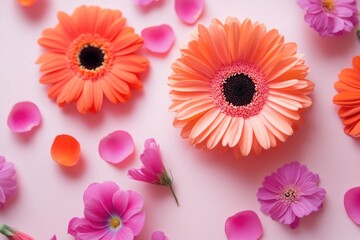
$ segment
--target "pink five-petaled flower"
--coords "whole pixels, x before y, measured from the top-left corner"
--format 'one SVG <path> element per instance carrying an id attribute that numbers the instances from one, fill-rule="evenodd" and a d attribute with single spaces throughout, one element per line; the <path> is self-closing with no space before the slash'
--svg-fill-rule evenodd
<path id="1" fill-rule="evenodd" d="M 318 187 L 319 181 L 319 176 L 309 171 L 306 166 L 300 165 L 297 161 L 283 166 L 269 176 L 265 177 L 262 187 L 257 191 L 257 198 L 261 205 L 261 211 L 266 214 L 270 215 L 272 219 L 284 224 L 290 225 L 291 229 L 297 227 L 300 219 L 305 216 L 320 209 L 324 200 L 326 193 L 323 188 Z"/>
<path id="2" fill-rule="evenodd" d="M 349 32 L 353 30 L 354 26 L 358 24 L 358 20 L 356 4 L 356 0 L 297 0 L 299 6 L 307 11 L 304 18 L 311 28 L 315 30 L 322 36 L 336 36 L 341 35 L 345 32 Z"/>
<path id="3" fill-rule="evenodd" d="M 13 163 L 7 162 L 3 156 L 0 156 L 0 209 L 4 207 L 5 202 L 10 198 L 14 197 L 16 194 L 17 185 L 15 168 Z"/>
<path id="4" fill-rule="evenodd" d="M 98 183 L 93 183 L 85 190 L 83 198 L 84 204 L 84 218 L 74 218 L 69 221 L 68 232 L 78 240 L 88 240 L 92 239 L 101 240 L 113 239 L 132 240 L 140 233 L 144 225 L 145 215 L 141 210 L 143 206 L 143 199 L 138 193 L 130 190 L 126 191 L 121 190 L 117 184 L 110 182 Z"/>
<path id="5" fill-rule="evenodd" d="M 7 239 L 12 240 L 34 240 L 34 239 L 26 234 L 19 231 L 13 228 L 6 225 L 2 225 L 0 228 L 0 233 L 4 235 Z"/>
<path id="6" fill-rule="evenodd" d="M 154 232 L 153 232 L 151 236 L 151 240 L 168 240 L 168 239 L 164 233 L 165 232 L 160 231 L 156 231 Z"/>
<path id="7" fill-rule="evenodd" d="M 144 148 L 145 147 L 144 151 L 141 155 L 140 158 L 144 166 L 139 169 L 130 169 L 128 172 L 129 177 L 135 180 L 141 181 L 157 185 L 160 185 L 169 187 L 174 197 L 177 204 L 179 205 L 178 200 L 174 191 L 172 184 L 172 180 L 166 170 L 162 161 L 159 146 L 153 138 L 145 140 Z"/>

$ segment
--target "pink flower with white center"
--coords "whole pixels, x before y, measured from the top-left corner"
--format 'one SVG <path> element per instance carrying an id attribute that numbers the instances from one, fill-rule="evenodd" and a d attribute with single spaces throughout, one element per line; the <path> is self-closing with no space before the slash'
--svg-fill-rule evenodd
<path id="1" fill-rule="evenodd" d="M 341 35 L 346 32 L 351 32 L 356 25 L 358 24 L 358 20 L 356 4 L 356 0 L 297 0 L 298 5 L 307 11 L 304 18 L 311 28 L 318 32 L 322 36 L 337 36 Z"/>
<path id="2" fill-rule="evenodd" d="M 292 229 L 298 226 L 300 218 L 308 215 L 313 212 L 318 211 L 322 206 L 326 193 L 323 188 L 318 187 L 319 181 L 319 176 L 309 171 L 306 166 L 302 165 L 297 162 L 293 162 L 283 166 L 269 176 L 265 177 L 262 187 L 257 191 L 257 198 L 261 205 L 261 211 L 266 214 L 270 215 L 272 219 L 281 223 L 289 225 Z"/>
<path id="3" fill-rule="evenodd" d="M 4 207 L 4 205 L 8 199 L 13 198 L 16 194 L 17 185 L 16 174 L 14 166 L 14 164 L 10 162 L 7 162 L 3 156 L 0 156 L 0 209 Z"/>
<path id="4" fill-rule="evenodd" d="M 151 138 L 146 140 L 144 146 L 145 148 L 143 153 L 141 154 L 140 159 L 144 166 L 139 169 L 130 169 L 128 172 L 128 176 L 132 179 L 149 183 L 157 185 L 160 185 L 169 187 L 174 197 L 177 204 L 178 204 L 178 200 L 174 191 L 172 184 L 172 180 L 166 170 L 163 163 L 160 152 L 159 146 L 153 138 Z"/>
<path id="5" fill-rule="evenodd" d="M 144 225 L 145 215 L 141 210 L 143 206 L 143 199 L 138 193 L 130 190 L 126 191 L 121 190 L 117 184 L 109 181 L 109 182 L 91 184 L 84 192 L 83 200 L 85 206 L 83 219 L 75 217 L 69 221 L 68 232 L 78 240 L 88 240 L 92 239 L 101 240 L 117 239 L 126 240 L 133 240 L 135 236 L 139 235 Z"/>

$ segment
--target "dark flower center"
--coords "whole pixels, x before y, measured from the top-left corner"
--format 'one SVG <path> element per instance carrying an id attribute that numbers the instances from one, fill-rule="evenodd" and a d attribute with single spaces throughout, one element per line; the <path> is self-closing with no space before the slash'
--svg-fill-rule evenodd
<path id="1" fill-rule="evenodd" d="M 103 65 L 105 59 L 105 55 L 102 49 L 98 47 L 90 46 L 86 46 L 80 50 L 79 57 L 79 61 L 81 66 L 89 70 L 94 70 Z"/>
<path id="2" fill-rule="evenodd" d="M 254 84 L 253 80 L 246 75 L 242 73 L 238 74 L 234 74 L 230 76 L 224 81 L 223 86 L 223 93 L 227 102 L 228 102 L 235 106 L 242 106 L 247 105 L 251 103 L 253 98 L 256 91 L 255 82 Z"/>

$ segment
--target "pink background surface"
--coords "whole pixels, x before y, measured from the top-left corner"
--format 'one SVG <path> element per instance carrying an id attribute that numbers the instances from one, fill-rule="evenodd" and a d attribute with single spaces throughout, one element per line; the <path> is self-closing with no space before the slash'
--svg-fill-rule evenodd
<path id="1" fill-rule="evenodd" d="M 153 230 L 163 230 L 171 240 L 198 239 L 225 240 L 224 226 L 227 217 L 244 210 L 253 210 L 258 214 L 263 224 L 264 232 L 263 239 L 359 239 L 360 229 L 348 219 L 343 206 L 343 195 L 350 187 L 360 186 L 360 151 L 359 142 L 345 135 L 336 108 L 331 102 L 335 92 L 333 85 L 341 68 L 351 66 L 351 58 L 359 53 L 359 44 L 354 32 L 338 38 L 320 38 L 315 32 L 311 31 L 303 20 L 303 14 L 294 1 L 284 0 L 238 0 L 206 1 L 206 9 L 199 22 L 208 26 L 213 17 L 225 20 L 226 16 L 235 16 L 241 19 L 248 17 L 256 21 L 264 22 L 268 28 L 278 28 L 288 41 L 296 41 L 311 70 L 309 78 L 317 84 L 313 95 L 314 104 L 303 116 L 306 123 L 283 146 L 264 152 L 259 156 L 235 160 L 232 154 L 206 153 L 195 149 L 180 137 L 180 130 L 172 127 L 173 114 L 167 110 L 169 103 L 167 78 L 171 71 L 169 66 L 180 54 L 178 49 L 186 44 L 195 27 L 182 24 L 174 12 L 174 0 L 163 0 L 151 8 L 141 9 L 135 6 L 131 0 L 70 0 L 44 1 L 32 8 L 22 8 L 13 0 L 2 0 L 0 4 L 0 107 L 0 153 L 16 165 L 19 184 L 18 196 L 0 211 L 0 223 L 6 223 L 26 232 L 38 240 L 49 239 L 55 233 L 59 239 L 72 239 L 67 233 L 68 220 L 75 216 L 83 216 L 82 194 L 85 188 L 92 182 L 114 181 L 124 189 L 132 189 L 141 193 L 145 200 L 144 210 L 147 216 L 145 226 L 138 240 L 148 240 Z M 61 109 L 47 98 L 46 87 L 39 84 L 39 67 L 34 63 L 41 51 L 36 42 L 44 28 L 57 24 L 56 13 L 61 10 L 70 13 L 80 4 L 92 4 L 121 10 L 131 26 L 139 33 L 145 27 L 167 23 L 175 29 L 176 43 L 167 56 L 156 56 L 144 51 L 151 62 L 151 70 L 143 76 L 144 88 L 142 92 L 135 92 L 133 99 L 125 105 L 113 105 L 106 103 L 99 114 L 79 115 L 72 104 Z M 260 212 L 255 195 L 265 176 L 284 164 L 296 160 L 302 163 L 321 176 L 321 186 L 327 190 L 327 196 L 321 211 L 303 219 L 297 229 L 293 230 L 274 221 Z M 174 184 L 180 203 L 177 207 L 168 189 L 130 180 L 127 176 L 127 169 L 140 166 L 139 156 L 143 149 L 144 139 L 154 136 L 161 146 L 164 162 L 174 175 Z M 136 144 L 136 155 L 129 161 L 117 167 L 108 164 L 101 159 L 97 150 L 100 139 L 114 130 L 126 130 L 132 135 Z M 29 100 L 39 105 L 43 118 L 43 124 L 30 134 L 20 135 L 10 132 L 6 124 L 7 115 L 14 103 Z M 77 138 L 82 148 L 80 164 L 74 168 L 65 169 L 56 164 L 50 157 L 50 146 L 55 136 L 64 133 L 70 134 Z"/>

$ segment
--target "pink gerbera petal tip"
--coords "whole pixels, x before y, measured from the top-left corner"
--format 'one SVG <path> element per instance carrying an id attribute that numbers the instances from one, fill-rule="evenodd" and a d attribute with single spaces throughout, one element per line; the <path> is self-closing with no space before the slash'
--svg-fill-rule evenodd
<path id="1" fill-rule="evenodd" d="M 352 188 L 347 191 L 344 196 L 344 204 L 346 212 L 350 219 L 355 223 L 359 225 L 360 225 L 360 187 L 354 187 L 356 188 Z"/>
<path id="2" fill-rule="evenodd" d="M 39 109 L 34 103 L 30 102 L 19 102 L 13 106 L 9 114 L 7 121 L 8 126 L 12 132 L 21 133 L 27 132 L 31 130 L 35 127 L 41 124 L 41 115 Z"/>
<path id="3" fill-rule="evenodd" d="M 257 191 L 257 198 L 261 205 L 261 211 L 266 214 L 271 216 L 272 219 L 281 223 L 288 225 L 292 228 L 297 227 L 301 218 L 319 210 L 322 206 L 325 198 L 326 192 L 323 188 L 318 187 L 319 181 L 319 176 L 309 171 L 306 166 L 302 165 L 297 162 L 293 162 L 285 165 L 264 179 L 263 186 Z"/>
<path id="4" fill-rule="evenodd" d="M 123 161 L 133 154 L 135 150 L 135 145 L 132 137 L 129 133 L 125 131 L 120 130 L 111 133 L 101 139 L 98 149 L 101 158 L 107 162 L 114 164 L 117 164 Z"/>
<path id="5" fill-rule="evenodd" d="M 145 47 L 150 51 L 156 53 L 165 53 L 169 51 L 173 44 L 175 39 L 174 32 L 171 26 L 166 24 L 161 24 L 163 25 L 154 26 L 146 28 L 142 30 L 141 35 L 143 38 Z"/>
<path id="6" fill-rule="evenodd" d="M 228 218 L 225 225 L 225 232 L 228 240 L 256 240 L 261 237 L 263 233 L 263 229 L 260 220 L 255 212 L 249 210 L 247 211 L 240 212 Z"/>
<path id="7" fill-rule="evenodd" d="M 184 22 L 188 24 L 194 24 L 199 18 L 202 13 L 204 6 L 204 0 L 175 0 L 175 9 L 176 13 L 180 19 Z"/>

